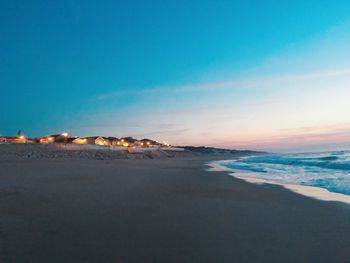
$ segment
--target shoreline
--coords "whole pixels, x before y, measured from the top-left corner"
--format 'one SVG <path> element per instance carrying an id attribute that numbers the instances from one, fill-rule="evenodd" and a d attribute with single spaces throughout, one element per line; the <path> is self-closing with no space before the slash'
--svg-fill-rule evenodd
<path id="1" fill-rule="evenodd" d="M 101 159 L 79 158 L 24 158 L 16 155 L 8 159 L 0 156 L 0 262 L 44 262 L 57 263 L 66 262 L 83 263 L 116 262 L 201 262 L 205 263 L 218 262 L 222 263 L 243 262 L 279 262 L 294 263 L 296 254 L 300 262 L 350 262 L 350 209 L 342 203 L 321 201 L 294 193 L 281 187 L 267 184 L 259 185 L 248 183 L 221 171 L 208 172 L 204 164 L 216 160 L 232 160 L 244 155 L 231 155 L 216 153 L 181 152 L 173 157 Z"/>
<path id="2" fill-rule="evenodd" d="M 210 167 L 207 171 L 216 171 L 229 172 L 229 175 L 241 180 L 243 180 L 249 183 L 260 185 L 265 184 L 279 185 L 286 189 L 303 196 L 310 197 L 318 200 L 325 201 L 332 201 L 345 203 L 350 205 L 350 196 L 343 194 L 339 193 L 331 192 L 327 189 L 319 187 L 294 184 L 286 184 L 278 182 L 271 180 L 262 179 L 258 178 L 247 177 L 239 174 L 244 174 L 244 172 L 238 173 L 222 164 L 230 162 L 235 160 L 222 160 L 218 161 L 213 161 L 205 164 Z"/>

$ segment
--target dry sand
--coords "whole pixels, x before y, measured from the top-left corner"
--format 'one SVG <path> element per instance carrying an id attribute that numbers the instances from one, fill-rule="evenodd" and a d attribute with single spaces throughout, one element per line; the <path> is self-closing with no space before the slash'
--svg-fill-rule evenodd
<path id="1" fill-rule="evenodd" d="M 250 184 L 221 172 L 208 172 L 203 164 L 212 159 L 224 159 L 230 156 L 183 154 L 171 158 L 103 159 L 98 160 L 87 158 L 28 158 L 14 154 L 9 158 L 9 147 L 0 144 L 0 152 L 4 151 L 0 159 L 0 263 L 22 262 L 27 263 L 66 262 L 70 263 L 89 262 L 272 262 L 350 262 L 350 206 L 339 203 L 319 201 L 296 194 L 279 186 Z"/>

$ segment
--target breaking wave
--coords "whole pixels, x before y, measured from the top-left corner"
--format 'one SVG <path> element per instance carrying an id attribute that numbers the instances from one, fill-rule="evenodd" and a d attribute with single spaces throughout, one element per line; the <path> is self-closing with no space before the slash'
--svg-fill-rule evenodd
<path id="1" fill-rule="evenodd" d="M 350 195 L 350 151 L 339 151 L 335 152 L 312 153 L 292 154 L 271 154 L 245 158 L 227 163 L 223 165 L 244 177 L 262 179 L 268 181 L 272 181 L 283 184 L 297 184 L 309 186 L 314 186 L 324 188 L 332 192 Z"/>

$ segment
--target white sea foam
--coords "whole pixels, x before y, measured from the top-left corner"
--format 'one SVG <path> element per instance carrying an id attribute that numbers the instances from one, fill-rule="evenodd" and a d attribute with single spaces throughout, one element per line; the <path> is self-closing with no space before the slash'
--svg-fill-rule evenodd
<path id="1" fill-rule="evenodd" d="M 268 172 L 261 177 L 261 172 L 254 172 L 245 170 L 241 170 L 233 169 L 228 166 L 233 163 L 238 161 L 236 160 L 225 160 L 223 161 L 214 161 L 207 164 L 210 168 L 209 167 L 208 171 L 223 171 L 230 172 L 229 174 L 234 177 L 245 181 L 250 183 L 259 184 L 272 184 L 281 186 L 294 192 L 302 195 L 314 198 L 319 200 L 326 201 L 336 201 L 350 204 L 350 195 L 339 193 L 332 192 L 327 189 L 321 187 L 304 185 L 293 183 L 286 182 L 282 176 L 277 176 L 276 181 L 271 178 L 275 175 L 266 176 Z M 305 173 L 304 176 L 308 176 Z"/>

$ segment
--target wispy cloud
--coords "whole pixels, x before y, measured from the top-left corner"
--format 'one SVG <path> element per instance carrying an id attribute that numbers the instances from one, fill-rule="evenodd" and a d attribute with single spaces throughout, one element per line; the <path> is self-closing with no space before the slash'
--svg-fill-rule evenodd
<path id="1" fill-rule="evenodd" d="M 344 142 L 350 142 L 350 125 L 345 124 L 343 125 L 335 125 L 332 127 L 321 127 L 317 126 L 313 127 L 305 127 L 293 129 L 287 129 L 294 132 L 289 133 L 266 136 L 258 139 L 230 141 L 220 141 L 212 143 L 211 146 L 216 146 L 232 148 L 244 148 L 266 150 L 272 150 L 276 149 L 278 151 L 290 150 L 294 149 L 298 151 L 317 149 L 315 147 L 323 146 L 327 144 L 329 148 L 334 148 L 342 143 L 344 149 Z"/>
<path id="2" fill-rule="evenodd" d="M 102 100 L 126 96 L 135 96 L 151 94 L 175 92 L 175 93 L 194 92 L 213 91 L 229 89 L 261 88 L 281 84 L 292 82 L 297 82 L 322 79 L 327 78 L 341 76 L 350 76 L 350 68 L 338 68 L 336 69 L 327 70 L 305 73 L 284 75 L 280 76 L 263 77 L 259 78 L 255 77 L 220 82 L 208 83 L 200 83 L 184 85 L 166 86 L 161 86 L 137 90 L 119 91 L 102 94 L 97 97 L 97 99 Z"/>

